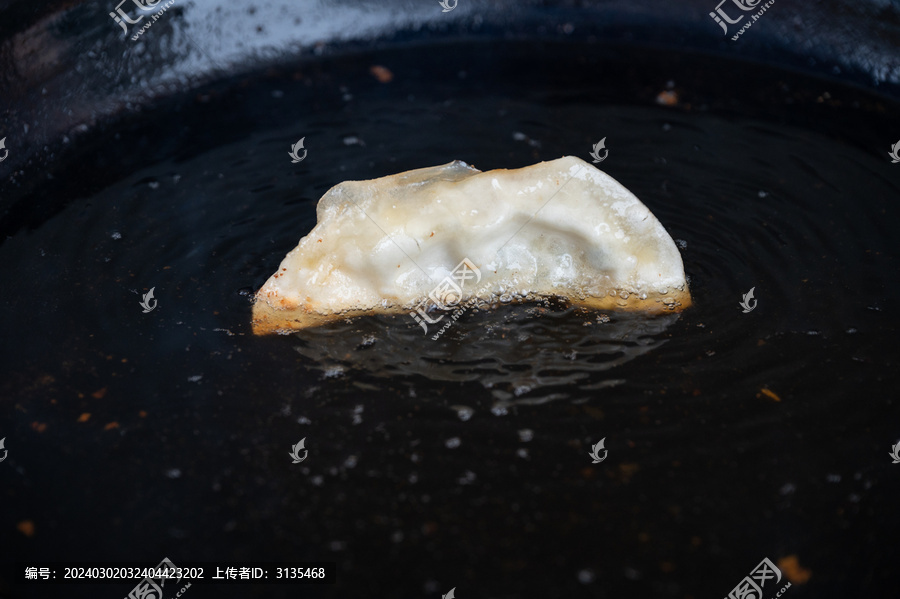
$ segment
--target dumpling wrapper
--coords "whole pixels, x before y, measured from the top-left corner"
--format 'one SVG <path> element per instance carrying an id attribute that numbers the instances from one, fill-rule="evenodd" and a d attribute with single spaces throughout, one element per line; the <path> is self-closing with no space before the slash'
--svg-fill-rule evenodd
<path id="1" fill-rule="evenodd" d="M 461 301 L 475 299 L 493 303 L 515 298 L 565 297 L 571 304 L 600 309 L 643 310 L 649 312 L 678 311 L 692 304 L 680 254 L 672 238 L 645 205 L 616 180 L 577 157 L 569 156 L 519 169 L 482 172 L 459 161 L 365 181 L 347 181 L 334 186 L 317 203 L 317 224 L 286 257 L 256 295 L 252 313 L 254 334 L 286 332 L 344 318 L 373 313 L 406 313 L 428 304 L 422 301 L 465 260 L 478 269 L 478 279 L 463 281 Z"/>

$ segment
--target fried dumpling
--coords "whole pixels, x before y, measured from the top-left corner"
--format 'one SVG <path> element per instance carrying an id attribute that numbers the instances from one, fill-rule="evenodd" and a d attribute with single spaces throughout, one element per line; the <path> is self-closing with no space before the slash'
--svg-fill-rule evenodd
<path id="1" fill-rule="evenodd" d="M 656 312 L 684 310 L 691 302 L 680 253 L 671 237 L 646 206 L 616 180 L 577 157 L 569 156 L 519 169 L 500 169 L 482 172 L 460 161 L 364 181 L 346 181 L 331 188 L 317 203 L 317 224 L 288 255 L 256 295 L 252 315 L 255 334 L 281 332 L 320 324 L 336 319 L 374 313 L 404 313 L 432 305 L 443 308 L 471 299 L 492 303 L 507 298 L 563 297 L 574 304 L 592 308 Z"/>

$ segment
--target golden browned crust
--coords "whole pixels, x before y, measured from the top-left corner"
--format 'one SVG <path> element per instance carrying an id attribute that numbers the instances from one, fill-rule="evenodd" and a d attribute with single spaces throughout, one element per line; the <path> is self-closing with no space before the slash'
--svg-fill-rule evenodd
<path id="1" fill-rule="evenodd" d="M 294 308 L 274 308 L 264 299 L 258 296 L 252 308 L 252 330 L 255 335 L 286 333 L 296 330 L 323 325 L 332 322 L 362 316 L 380 314 L 408 314 L 410 309 L 399 306 L 385 308 L 381 307 L 363 310 L 349 310 L 339 313 L 331 313 L 325 314 L 314 311 L 305 306 Z M 611 311 L 617 310 L 655 314 L 670 312 L 679 312 L 691 306 L 692 300 L 688 290 L 671 289 L 667 294 L 648 294 L 647 299 L 641 299 L 633 293 L 626 299 L 610 295 L 599 297 L 587 297 L 583 299 L 568 297 L 561 298 L 572 305 L 596 310 Z"/>

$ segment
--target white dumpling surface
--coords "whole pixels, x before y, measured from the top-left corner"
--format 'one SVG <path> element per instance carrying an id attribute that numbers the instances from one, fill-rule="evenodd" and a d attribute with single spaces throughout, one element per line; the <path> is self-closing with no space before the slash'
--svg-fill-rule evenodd
<path id="1" fill-rule="evenodd" d="M 575 304 L 602 309 L 646 310 L 652 312 L 681 310 L 691 303 L 680 253 L 672 238 L 644 204 L 616 180 L 579 158 L 569 156 L 519 169 L 501 169 L 482 172 L 459 161 L 365 181 L 347 181 L 334 186 L 318 201 L 316 226 L 290 251 L 256 296 L 253 312 L 254 333 L 262 334 L 313 326 L 333 319 L 376 312 L 403 313 L 424 305 L 479 300 L 490 303 L 511 298 L 563 297 Z"/>

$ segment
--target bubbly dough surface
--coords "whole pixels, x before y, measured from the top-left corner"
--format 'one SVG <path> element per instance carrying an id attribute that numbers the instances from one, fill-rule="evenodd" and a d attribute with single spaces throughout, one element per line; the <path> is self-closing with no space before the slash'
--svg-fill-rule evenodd
<path id="1" fill-rule="evenodd" d="M 595 308 L 658 311 L 679 310 L 691 305 L 680 253 L 671 237 L 645 205 L 615 179 L 578 158 L 569 156 L 519 169 L 482 172 L 459 161 L 365 181 L 348 181 L 331 188 L 317 203 L 317 225 L 286 257 L 257 294 L 253 310 L 253 332 L 260 334 L 314 326 L 333 319 L 375 312 L 404 313 L 419 305 L 467 259 L 478 271 L 478 279 L 462 281 L 462 300 L 477 298 L 491 302 L 503 297 L 563 296 L 573 303 Z"/>

